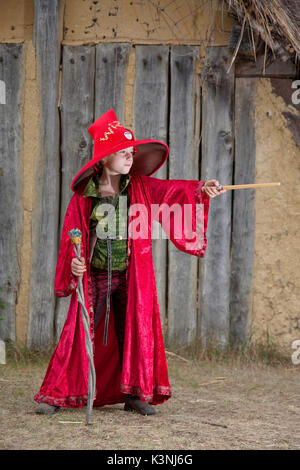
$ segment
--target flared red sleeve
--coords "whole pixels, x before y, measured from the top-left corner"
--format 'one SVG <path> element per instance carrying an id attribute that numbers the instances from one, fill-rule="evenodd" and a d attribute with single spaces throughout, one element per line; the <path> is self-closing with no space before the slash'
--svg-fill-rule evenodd
<path id="1" fill-rule="evenodd" d="M 71 271 L 71 265 L 72 259 L 76 256 L 72 242 L 68 232 L 74 228 L 71 222 L 71 214 L 73 207 L 73 203 L 72 199 L 71 199 L 65 215 L 62 232 L 60 243 L 57 263 L 54 284 L 54 293 L 56 297 L 66 297 L 73 293 L 76 289 L 78 284 L 78 277 L 73 275 Z"/>
<path id="2" fill-rule="evenodd" d="M 147 176 L 141 176 L 142 181 L 149 198 L 151 205 L 151 215 L 152 221 L 158 220 L 167 236 L 179 250 L 197 256 L 204 256 L 207 243 L 206 233 L 208 220 L 209 208 L 209 196 L 202 192 L 201 189 L 205 182 L 196 180 L 164 180 Z"/>

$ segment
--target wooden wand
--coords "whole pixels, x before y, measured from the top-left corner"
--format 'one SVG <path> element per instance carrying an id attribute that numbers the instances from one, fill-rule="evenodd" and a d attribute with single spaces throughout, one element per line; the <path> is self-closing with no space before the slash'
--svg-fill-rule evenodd
<path id="1" fill-rule="evenodd" d="M 258 188 L 263 187 L 280 186 L 281 183 L 280 182 L 276 182 L 274 183 L 269 183 L 249 184 L 232 185 L 222 186 L 217 186 L 216 189 L 234 190 L 237 189 L 254 189 Z M 202 192 L 203 192 L 203 187 L 201 188 Z"/>

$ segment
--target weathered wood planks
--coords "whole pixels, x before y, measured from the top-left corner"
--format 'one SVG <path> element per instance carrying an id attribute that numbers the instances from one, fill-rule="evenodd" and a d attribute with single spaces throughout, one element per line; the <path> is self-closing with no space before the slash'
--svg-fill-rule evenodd
<path id="1" fill-rule="evenodd" d="M 182 179 L 199 180 L 200 106 L 200 88 L 199 77 L 196 73 L 196 62 L 200 47 L 194 46 L 173 46 L 171 50 L 171 68 L 170 128 L 169 126 L 170 138 L 169 179 Z M 172 243 L 168 241 L 168 338 L 169 342 L 183 345 L 192 342 L 196 336 L 197 314 L 197 278 L 198 262 L 197 258 L 179 251 Z"/>
<path id="2" fill-rule="evenodd" d="M 250 329 L 251 293 L 254 252 L 255 218 L 255 190 L 238 191 L 238 194 L 233 194 L 232 248 L 230 305 L 230 341 L 235 345 L 246 343 L 249 338 Z M 235 157 L 234 180 L 235 184 L 251 183 L 255 182 L 255 155 L 256 151 L 255 138 L 254 107 L 253 101 L 255 86 L 257 79 L 253 78 L 237 78 L 236 82 L 235 105 Z"/>
<path id="3" fill-rule="evenodd" d="M 5 308 L 0 310 L 0 338 L 4 340 L 16 340 L 15 328 L 16 324 L 15 314 L 20 277 L 20 263 L 19 252 L 22 235 L 22 168 L 20 154 L 20 150 L 22 138 L 21 121 L 23 46 L 22 44 L 0 44 L 0 79 L 5 84 L 3 100 L 0 105 L 0 166 L 1 170 L 0 179 L 0 260 L 0 298 L 4 301 Z"/>
<path id="4" fill-rule="evenodd" d="M 29 347 L 46 348 L 53 344 L 53 334 L 55 298 L 53 292 L 54 278 L 57 259 L 57 240 L 58 232 L 60 183 L 59 172 L 60 167 L 59 148 L 59 130 L 58 97 L 60 50 L 59 45 L 60 33 L 59 29 L 61 9 L 59 0 L 50 2 L 43 0 L 35 0 L 34 29 L 34 44 L 36 49 L 37 65 L 37 74 L 40 91 L 40 157 L 36 170 L 35 178 L 36 184 L 36 195 L 33 213 L 32 232 L 33 253 L 32 262 L 31 289 L 28 334 L 27 342 Z"/>
<path id="5" fill-rule="evenodd" d="M 235 67 L 235 73 L 236 77 L 261 77 L 263 76 L 267 78 L 270 77 L 284 78 L 291 77 L 296 77 L 297 72 L 296 70 L 296 66 L 290 59 L 286 62 L 278 59 L 266 65 L 265 70 L 264 69 L 264 57 L 263 55 L 258 58 L 256 62 L 252 61 L 236 60 Z"/>
<path id="6" fill-rule="evenodd" d="M 93 142 L 87 130 L 94 120 L 94 91 L 95 69 L 95 48 L 88 46 L 66 46 L 63 48 L 62 67 L 62 82 L 61 103 L 60 107 L 61 111 L 61 191 L 59 241 L 61 236 L 63 221 L 67 207 L 73 192 L 70 188 L 72 180 L 84 165 L 92 158 Z M 55 331 L 56 339 L 58 339 L 64 323 L 68 309 L 70 298 L 57 298 L 55 317 Z"/>
<path id="7" fill-rule="evenodd" d="M 136 73 L 134 91 L 134 126 L 135 138 L 140 139 L 157 139 L 167 143 L 168 131 L 168 81 L 169 59 L 169 48 L 166 46 L 136 46 Z M 155 221 L 153 225 L 153 236 L 157 237 L 152 241 L 153 249 L 153 260 L 162 327 L 164 332 L 166 309 L 167 240 L 161 237 L 161 227 L 159 223 Z M 155 178 L 167 179 L 167 163 L 153 175 Z"/>
<path id="8" fill-rule="evenodd" d="M 232 67 L 230 73 L 226 73 L 230 63 L 231 55 L 226 47 L 207 47 L 206 64 L 203 72 L 202 117 L 202 163 L 201 180 L 216 179 L 222 184 L 231 184 L 233 175 L 234 103 L 234 67 Z M 199 295 L 200 303 L 199 336 L 204 344 L 208 344 L 211 340 L 221 347 L 228 345 L 229 335 L 230 268 L 231 208 L 232 190 L 223 195 L 211 200 L 210 207 L 207 234 L 207 249 L 204 259 L 200 260 L 200 288 Z"/>
<path id="9" fill-rule="evenodd" d="M 126 74 L 128 63 L 130 48 L 130 44 L 126 43 L 122 43 L 100 44 L 96 46 L 96 65 L 95 88 L 95 103 L 94 114 L 95 120 L 110 109 L 114 109 L 119 120 L 122 122 L 124 116 L 123 111 Z"/>

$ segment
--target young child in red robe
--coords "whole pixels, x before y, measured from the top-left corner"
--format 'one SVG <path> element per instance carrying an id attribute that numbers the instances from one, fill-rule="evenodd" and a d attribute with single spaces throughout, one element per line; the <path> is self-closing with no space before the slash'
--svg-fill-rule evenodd
<path id="1" fill-rule="evenodd" d="M 155 414 L 154 405 L 161 404 L 171 396 L 157 297 L 152 257 L 152 221 L 158 220 L 169 238 L 179 250 L 198 256 L 203 256 L 206 248 L 206 231 L 209 207 L 209 199 L 225 192 L 216 179 L 205 182 L 190 180 L 163 180 L 149 176 L 162 167 L 168 156 L 167 144 L 153 140 L 135 141 L 132 132 L 121 125 L 114 112 L 110 110 L 93 123 L 89 130 L 94 142 L 94 155 L 73 180 L 71 187 L 74 192 L 65 215 L 57 264 L 54 286 L 55 295 L 61 297 L 72 295 L 67 318 L 58 344 L 49 364 L 41 389 L 34 397 L 39 404 L 35 412 L 51 414 L 63 407 L 81 407 L 87 405 L 88 375 L 88 361 L 85 349 L 84 334 L 76 291 L 78 277 L 82 276 L 85 301 L 90 317 L 90 332 L 94 348 L 94 362 L 96 374 L 96 393 L 94 407 L 125 402 L 124 409 L 146 415 Z M 68 232 L 75 228 L 80 229 L 82 233 L 81 262 L 76 258 Z M 186 204 L 190 207 L 189 213 L 192 235 L 182 224 Z M 170 209 L 175 203 L 180 211 L 173 216 L 174 224 L 170 222 Z M 104 208 L 110 212 L 111 207 L 113 218 L 106 217 Z"/>

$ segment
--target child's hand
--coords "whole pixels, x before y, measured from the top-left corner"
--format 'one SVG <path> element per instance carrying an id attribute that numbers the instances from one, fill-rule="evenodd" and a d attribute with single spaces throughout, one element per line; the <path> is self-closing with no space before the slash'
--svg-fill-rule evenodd
<path id="1" fill-rule="evenodd" d="M 73 258 L 71 264 L 71 271 L 73 275 L 78 276 L 82 276 L 87 269 L 85 265 L 85 261 L 83 257 L 81 257 L 81 261 L 80 262 L 77 258 Z"/>
<path id="2" fill-rule="evenodd" d="M 202 188 L 202 191 L 206 193 L 208 196 L 213 198 L 213 197 L 217 196 L 226 192 L 222 185 L 221 186 L 217 180 L 208 180 L 210 181 L 206 181 Z"/>

